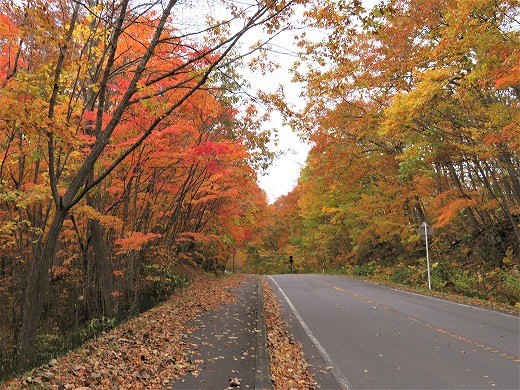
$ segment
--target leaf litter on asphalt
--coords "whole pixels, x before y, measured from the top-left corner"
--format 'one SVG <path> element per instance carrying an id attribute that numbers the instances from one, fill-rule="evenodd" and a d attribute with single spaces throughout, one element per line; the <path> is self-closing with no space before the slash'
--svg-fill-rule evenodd
<path id="1" fill-rule="evenodd" d="M 266 281 L 262 276 L 262 284 L 264 295 L 264 301 L 270 366 L 274 389 L 316 389 L 317 385 L 312 374 L 310 373 L 306 359 L 299 343 L 295 342 L 292 335 L 285 330 L 287 326 L 280 314 L 281 310 L 274 293 Z"/>
<path id="2" fill-rule="evenodd" d="M 6 382 L 2 386 L 8 389 L 33 388 L 66 389 L 154 389 L 171 388 L 172 381 L 188 374 L 198 375 L 201 360 L 190 360 L 190 347 L 194 347 L 193 343 L 188 343 L 187 340 L 197 327 L 186 325 L 201 312 L 214 310 L 223 304 L 235 302 L 236 297 L 234 292 L 245 279 L 245 275 L 234 275 L 226 278 L 212 278 L 201 276 L 195 278 L 189 286 L 174 293 L 169 300 L 93 340 L 86 343 L 80 348 L 33 370 L 20 377 Z"/>

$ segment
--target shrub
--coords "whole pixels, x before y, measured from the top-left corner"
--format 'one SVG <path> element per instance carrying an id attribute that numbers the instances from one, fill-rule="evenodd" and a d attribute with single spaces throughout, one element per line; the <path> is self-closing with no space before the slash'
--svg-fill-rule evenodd
<path id="1" fill-rule="evenodd" d="M 375 262 L 370 262 L 362 265 L 356 266 L 354 268 L 354 274 L 358 276 L 370 276 L 374 275 L 377 265 Z"/>
<path id="2" fill-rule="evenodd" d="M 478 295 L 478 288 L 477 290 L 478 283 L 477 279 L 461 269 L 457 268 L 453 269 L 450 275 L 450 281 L 452 284 L 455 291 L 454 292 L 471 297 L 474 297 Z"/>
<path id="3" fill-rule="evenodd" d="M 445 262 L 436 262 L 432 264 L 431 271 L 431 278 L 432 288 L 439 291 L 444 291 L 447 285 L 449 284 L 450 276 L 449 268 L 447 266 Z"/>
<path id="4" fill-rule="evenodd" d="M 501 272 L 500 276 L 500 280 L 494 291 L 495 298 L 497 298 L 497 300 L 507 302 L 513 306 L 520 302 L 520 275 L 517 273 L 505 272 Z"/>
<path id="5" fill-rule="evenodd" d="M 408 266 L 402 266 L 395 269 L 394 270 L 391 276 L 391 280 L 396 283 L 405 284 L 409 284 L 412 282 L 412 278 L 416 271 Z"/>

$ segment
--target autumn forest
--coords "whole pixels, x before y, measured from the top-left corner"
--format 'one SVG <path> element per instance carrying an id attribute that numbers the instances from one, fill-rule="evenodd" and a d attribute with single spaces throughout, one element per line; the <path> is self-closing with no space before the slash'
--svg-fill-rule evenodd
<path id="1" fill-rule="evenodd" d="M 236 1 L 116 0 L 0 1 L 0 379 L 47 360 L 127 318 L 151 308 L 202 271 L 220 275 L 227 271 L 259 273 L 304 272 L 335 272 L 423 288 L 426 284 L 425 245 L 415 230 L 424 221 L 434 228 L 430 244 L 433 290 L 519 306 L 520 293 L 520 12 L 513 0 L 391 0 L 369 5 L 357 0 Z M 269 145 L 277 131 L 266 126 L 269 113 L 275 111 L 312 147 L 295 189 L 270 205 L 256 178 L 274 158 Z M 287 77 L 302 88 L 303 105 L 296 105 L 280 90 L 249 94 L 244 69 L 266 77 L 276 65 L 276 37 L 285 34 L 298 49 Z"/>

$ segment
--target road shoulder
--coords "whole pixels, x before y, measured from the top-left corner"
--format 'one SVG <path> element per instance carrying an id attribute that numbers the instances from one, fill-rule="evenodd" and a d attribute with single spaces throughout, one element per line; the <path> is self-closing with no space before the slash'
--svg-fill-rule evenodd
<path id="1" fill-rule="evenodd" d="M 187 360 L 196 364 L 196 369 L 174 381 L 173 388 L 178 389 L 220 389 L 229 387 L 236 388 L 266 388 L 266 377 L 269 378 L 267 357 L 261 352 L 266 349 L 260 345 L 264 339 L 258 339 L 259 308 L 261 310 L 258 291 L 258 276 L 247 276 L 241 286 L 234 291 L 236 298 L 235 303 L 225 304 L 215 310 L 202 312 L 196 315 L 189 324 L 195 328 L 186 341 L 189 348 L 186 352 Z"/>
<path id="2" fill-rule="evenodd" d="M 266 310 L 270 310 L 274 314 L 273 319 L 268 320 L 268 336 L 273 346 L 282 355 L 279 363 L 272 356 L 277 354 L 271 351 L 271 365 L 280 369 L 272 369 L 274 382 L 283 384 L 291 380 L 296 383 L 305 377 L 305 385 L 299 388 L 337 389 L 338 385 L 330 371 L 330 367 L 325 362 L 299 322 L 285 299 L 281 295 L 272 279 L 267 276 L 264 280 L 264 292 L 266 296 Z M 283 350 L 290 350 L 290 358 L 284 360 L 283 353 L 288 354 Z M 281 368 L 281 363 L 289 364 L 293 367 Z M 305 367 L 306 374 L 297 372 Z M 270 321 L 272 325 L 270 330 L 269 325 Z"/>

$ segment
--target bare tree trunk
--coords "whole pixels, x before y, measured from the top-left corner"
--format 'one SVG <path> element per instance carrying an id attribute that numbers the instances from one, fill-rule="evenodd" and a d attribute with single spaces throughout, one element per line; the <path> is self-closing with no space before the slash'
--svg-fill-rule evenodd
<path id="1" fill-rule="evenodd" d="M 84 279 L 83 294 L 83 304 L 82 309 L 83 317 L 82 321 L 88 321 L 90 318 L 90 287 L 91 281 L 90 272 L 90 268 L 88 252 L 89 241 L 88 239 L 82 252 L 83 264 Z"/>
<path id="2" fill-rule="evenodd" d="M 520 204 L 520 181 L 518 175 L 519 168 L 512 162 L 512 158 L 510 153 L 504 148 L 501 148 L 501 150 L 499 155 L 499 159 L 505 167 L 506 172 L 507 171 L 510 182 L 510 191 L 512 196 L 515 200 L 517 205 Z M 507 182 L 507 177 L 503 180 Z"/>
<path id="3" fill-rule="evenodd" d="M 476 164 L 477 173 L 480 173 L 479 178 L 482 182 L 488 191 L 491 196 L 498 201 L 500 206 L 511 225 L 515 234 L 517 243 L 515 244 L 520 245 L 520 228 L 517 222 L 511 212 L 506 198 L 501 189 L 498 181 L 492 170 L 487 166 L 488 172 L 484 171 L 484 170 L 477 162 Z M 494 187 L 489 181 L 489 176 L 493 179 L 495 183 Z M 498 195 L 495 193 L 498 192 Z"/>
<path id="4" fill-rule="evenodd" d="M 448 164 L 448 169 L 453 181 L 460 192 L 464 197 L 468 199 L 472 199 L 471 196 L 467 195 L 454 166 L 451 161 Z M 463 210 L 468 218 L 473 231 L 477 231 L 480 229 L 479 224 L 471 207 L 467 207 Z"/>
<path id="5" fill-rule="evenodd" d="M 111 295 L 114 290 L 114 285 L 112 275 L 112 265 L 107 253 L 107 248 L 103 239 L 103 229 L 100 224 L 99 220 L 89 220 L 89 228 L 93 245 L 95 268 L 98 273 L 98 277 L 100 293 L 102 304 L 103 315 L 107 317 L 112 317 L 115 315 L 114 306 L 114 297 Z"/>
<path id="6" fill-rule="evenodd" d="M 94 257 L 94 268 L 98 274 L 99 290 L 103 315 L 112 319 L 115 313 L 114 308 L 114 298 L 112 294 L 114 290 L 113 275 L 112 273 L 113 269 L 108 253 L 108 249 L 104 240 L 104 230 L 100 223 L 99 219 L 89 219 L 88 226 L 90 236 L 93 247 Z M 99 195 L 95 195 L 87 194 L 86 199 L 87 205 L 91 207 L 99 213 L 103 212 Z M 87 181 L 87 185 L 94 180 L 94 173 L 92 170 Z"/>
<path id="7" fill-rule="evenodd" d="M 36 337 L 39 325 L 44 302 L 48 287 L 50 274 L 49 273 L 55 254 L 56 247 L 61 230 L 67 214 L 66 210 L 62 208 L 56 211 L 47 235 L 40 255 L 36 256 L 32 265 L 29 270 L 28 281 L 25 291 L 23 305 L 21 326 L 17 346 L 17 359 L 20 367 L 29 367 L 34 356 Z"/>

